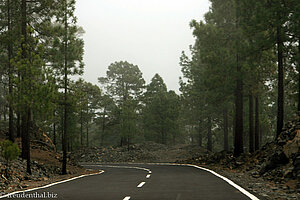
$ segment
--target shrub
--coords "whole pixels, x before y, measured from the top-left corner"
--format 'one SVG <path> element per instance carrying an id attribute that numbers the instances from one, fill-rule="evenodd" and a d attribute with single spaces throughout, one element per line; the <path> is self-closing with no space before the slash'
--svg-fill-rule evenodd
<path id="1" fill-rule="evenodd" d="M 17 158 L 20 154 L 20 150 L 18 146 L 14 143 L 8 140 L 3 140 L 5 141 L 0 142 L 0 148 L 1 146 L 0 153 L 1 157 L 2 157 L 6 160 L 7 164 L 11 161 Z"/>

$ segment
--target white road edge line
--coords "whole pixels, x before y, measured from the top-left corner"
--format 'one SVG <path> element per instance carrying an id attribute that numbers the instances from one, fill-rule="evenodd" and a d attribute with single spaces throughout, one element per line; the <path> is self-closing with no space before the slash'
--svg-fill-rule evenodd
<path id="1" fill-rule="evenodd" d="M 71 181 L 77 179 L 89 176 L 98 175 L 104 173 L 104 172 L 102 169 L 101 171 L 96 173 L 90 174 L 82 175 L 68 179 L 62 181 L 56 182 L 43 186 L 39 187 L 26 190 L 22 191 L 17 191 L 1 196 L 0 195 L 0 199 L 3 198 L 8 197 L 15 194 L 20 193 L 33 191 L 35 190 L 47 188 L 55 185 Z"/>
<path id="2" fill-rule="evenodd" d="M 212 170 L 201 167 L 194 165 L 189 164 L 186 166 L 191 166 L 196 168 L 201 169 L 205 171 L 209 172 L 218 177 L 222 179 L 232 186 L 239 190 L 242 193 L 248 197 L 252 200 L 259 200 L 258 198 L 249 192 L 229 179 L 219 174 Z"/>
<path id="3" fill-rule="evenodd" d="M 165 163 L 147 163 L 150 165 L 165 165 L 182 166 L 188 166 L 197 168 L 208 172 L 220 178 L 235 188 L 248 197 L 252 200 L 259 200 L 259 198 L 258 198 L 246 190 L 229 179 L 219 174 L 212 170 L 197 166 L 198 165 L 187 164 L 183 164 Z"/>
<path id="4" fill-rule="evenodd" d="M 150 178 L 151 175 L 149 173 L 146 177 L 147 179 Z"/>
<path id="5" fill-rule="evenodd" d="M 130 200 L 130 198 L 132 197 L 128 196 L 123 199 L 124 200 Z"/>
<path id="6" fill-rule="evenodd" d="M 146 183 L 144 182 L 142 182 L 136 187 L 140 188 Z"/>

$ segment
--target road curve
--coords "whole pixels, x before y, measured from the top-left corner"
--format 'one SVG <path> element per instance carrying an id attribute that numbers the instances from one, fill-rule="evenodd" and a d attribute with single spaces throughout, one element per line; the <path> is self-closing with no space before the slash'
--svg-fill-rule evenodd
<path id="1" fill-rule="evenodd" d="M 74 200 L 134 200 L 224 200 L 245 200 L 250 199 L 255 200 L 259 199 L 249 193 L 229 180 L 211 171 L 205 169 L 201 169 L 194 166 L 181 165 L 145 164 L 87 164 L 83 167 L 98 170 L 104 170 L 104 173 L 97 175 L 84 177 L 58 184 L 45 188 L 35 190 L 25 193 L 18 193 L 18 195 L 35 195 L 35 198 L 25 198 L 28 199 L 51 199 Z M 36 198 L 37 196 L 42 197 L 51 197 L 49 198 Z M 18 199 L 16 195 L 13 199 Z"/>

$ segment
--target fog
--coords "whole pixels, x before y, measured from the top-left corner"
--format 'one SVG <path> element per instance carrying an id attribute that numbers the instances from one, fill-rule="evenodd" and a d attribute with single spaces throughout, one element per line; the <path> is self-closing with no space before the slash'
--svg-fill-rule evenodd
<path id="1" fill-rule="evenodd" d="M 209 0 L 125 0 L 77 0 L 76 11 L 76 15 L 78 18 L 78 25 L 83 27 L 86 32 L 83 37 L 85 42 L 85 57 L 84 55 L 85 68 L 84 79 L 97 85 L 97 77 L 104 76 L 110 63 L 117 61 L 126 60 L 131 63 L 138 65 L 147 83 L 151 80 L 155 73 L 159 73 L 163 78 L 169 89 L 179 92 L 179 86 L 178 82 L 181 75 L 181 68 L 179 64 L 179 58 L 183 50 L 189 53 L 189 46 L 195 42 L 189 24 L 192 19 L 201 20 L 203 16 L 209 9 Z"/>

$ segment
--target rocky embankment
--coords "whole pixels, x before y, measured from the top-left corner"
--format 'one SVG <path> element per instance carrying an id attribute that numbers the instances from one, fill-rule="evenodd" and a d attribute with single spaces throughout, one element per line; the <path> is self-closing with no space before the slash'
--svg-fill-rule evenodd
<path id="1" fill-rule="evenodd" d="M 178 162 L 190 163 L 207 166 L 219 172 L 241 184 L 249 190 L 267 199 L 300 199 L 300 124 L 298 120 L 287 124 L 285 128 L 276 141 L 267 144 L 253 154 L 244 154 L 236 159 L 232 153 L 223 152 L 195 157 L 191 159 L 184 160 Z"/>
<path id="2" fill-rule="evenodd" d="M 46 134 L 39 130 L 37 130 L 33 136 L 31 144 L 31 170 L 32 174 L 27 173 L 26 165 L 26 161 L 19 158 L 7 164 L 5 160 L 0 157 L 0 191 L 5 193 L 8 192 L 27 189 L 33 187 L 42 185 L 66 178 L 76 174 L 84 173 L 84 170 L 71 160 L 68 161 L 69 163 L 67 167 L 68 171 L 68 175 L 60 175 L 61 171 L 61 164 L 62 156 L 55 151 L 55 147 L 50 138 Z M 20 140 L 17 138 L 16 142 L 20 145 Z M 5 139 L 4 134 L 2 134 L 1 140 Z"/>
<path id="3" fill-rule="evenodd" d="M 143 142 L 145 143 L 130 145 L 129 148 L 127 146 L 121 147 L 101 147 L 83 148 L 76 151 L 71 154 L 71 158 L 79 162 L 90 162 L 113 163 L 125 163 L 129 162 L 134 163 L 173 162 L 179 160 L 196 157 L 208 153 L 205 149 L 200 147 L 196 145 L 181 145 L 169 146 L 152 142 Z"/>

